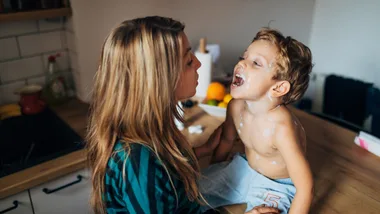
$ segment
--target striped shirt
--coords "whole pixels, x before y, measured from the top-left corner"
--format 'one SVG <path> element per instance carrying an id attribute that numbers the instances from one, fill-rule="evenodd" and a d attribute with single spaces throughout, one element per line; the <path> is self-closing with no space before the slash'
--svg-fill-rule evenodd
<path id="1" fill-rule="evenodd" d="M 197 202 L 191 202 L 187 197 L 185 192 L 183 183 L 174 176 L 171 176 L 178 196 L 178 207 L 175 193 L 169 180 L 168 176 L 161 163 L 150 149 L 140 144 L 132 144 L 129 156 L 127 158 L 127 151 L 123 150 L 122 145 L 119 141 L 115 146 L 114 153 L 110 158 L 106 169 L 105 180 L 105 192 L 103 196 L 106 203 L 106 207 L 107 213 L 114 214 L 130 213 L 133 214 L 157 214 L 184 213 L 201 213 L 200 206 Z M 125 169 L 125 179 L 123 179 L 123 169 Z"/>

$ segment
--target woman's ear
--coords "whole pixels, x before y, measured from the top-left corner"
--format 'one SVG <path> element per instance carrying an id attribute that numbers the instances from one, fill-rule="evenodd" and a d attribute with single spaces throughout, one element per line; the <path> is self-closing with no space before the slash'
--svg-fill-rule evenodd
<path id="1" fill-rule="evenodd" d="M 271 92 L 270 92 L 272 97 L 277 98 L 281 97 L 287 94 L 290 90 L 291 85 L 290 84 L 288 81 L 279 81 L 271 88 Z"/>

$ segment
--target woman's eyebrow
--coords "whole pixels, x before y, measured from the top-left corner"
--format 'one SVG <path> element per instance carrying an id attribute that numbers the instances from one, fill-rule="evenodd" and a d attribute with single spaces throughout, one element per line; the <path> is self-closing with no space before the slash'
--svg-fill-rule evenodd
<path id="1" fill-rule="evenodd" d="M 191 47 L 188 47 L 185 52 L 184 56 L 184 58 L 187 54 L 191 49 Z"/>

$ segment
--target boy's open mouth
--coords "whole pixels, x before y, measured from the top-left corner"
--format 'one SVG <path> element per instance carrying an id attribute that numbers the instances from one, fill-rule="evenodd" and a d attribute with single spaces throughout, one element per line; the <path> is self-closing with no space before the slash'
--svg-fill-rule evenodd
<path id="1" fill-rule="evenodd" d="M 233 81 L 232 85 L 233 83 L 233 87 L 234 86 L 238 87 L 244 84 L 244 79 L 245 79 L 244 75 L 238 74 L 239 73 L 235 74 Z"/>

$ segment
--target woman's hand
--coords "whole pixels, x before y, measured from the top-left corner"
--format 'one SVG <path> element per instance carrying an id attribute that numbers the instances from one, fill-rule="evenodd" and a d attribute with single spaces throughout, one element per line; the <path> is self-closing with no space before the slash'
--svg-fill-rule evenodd
<path id="1" fill-rule="evenodd" d="M 255 207 L 251 210 L 245 213 L 246 214 L 280 214 L 280 211 L 276 208 L 271 207 L 267 207 L 263 204 L 264 205 L 257 206 Z"/>
<path id="2" fill-rule="evenodd" d="M 200 158 L 212 155 L 213 152 L 218 145 L 219 145 L 222 132 L 222 129 L 223 123 L 215 130 L 214 131 L 206 142 L 206 143 L 194 149 L 194 151 L 198 159 L 200 159 Z"/>

